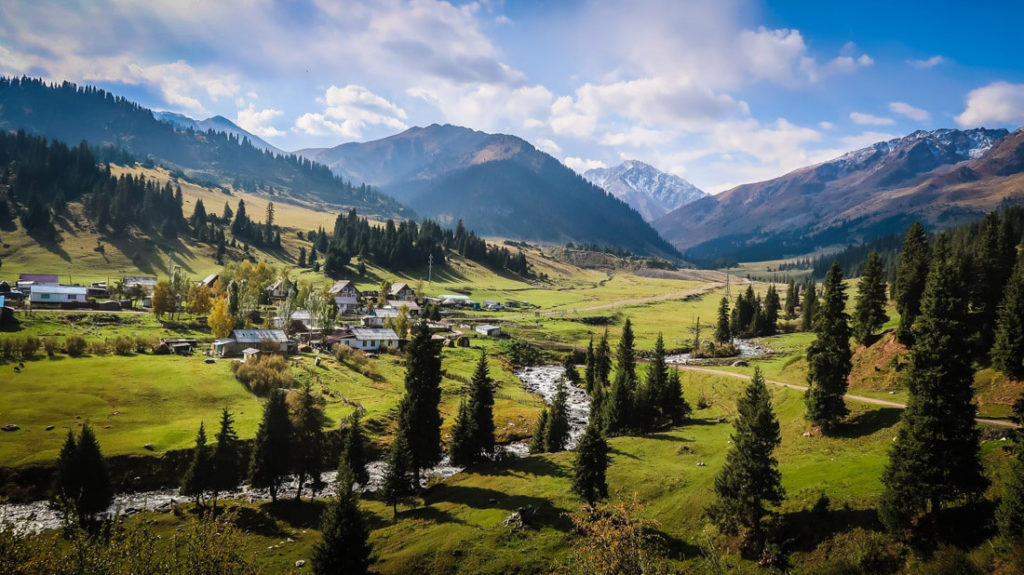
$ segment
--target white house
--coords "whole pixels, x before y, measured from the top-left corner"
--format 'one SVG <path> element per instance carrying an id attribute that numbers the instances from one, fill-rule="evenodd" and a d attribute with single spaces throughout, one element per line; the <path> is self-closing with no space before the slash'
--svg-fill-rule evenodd
<path id="1" fill-rule="evenodd" d="M 284 331 L 280 330 L 252 329 L 254 330 L 235 329 L 232 333 L 230 338 L 219 339 L 214 342 L 214 354 L 220 356 L 233 356 L 241 354 L 246 348 L 264 349 L 263 345 L 266 341 L 268 346 L 274 346 L 273 352 L 284 354 L 292 352 L 294 344 L 290 341 Z"/>
<path id="2" fill-rule="evenodd" d="M 501 331 L 500 327 L 492 325 L 480 325 L 475 328 L 476 332 L 482 335 L 490 337 L 496 337 L 501 335 Z"/>
<path id="3" fill-rule="evenodd" d="M 30 302 L 44 304 L 57 304 L 69 302 L 84 303 L 87 298 L 88 288 L 84 286 L 66 286 L 47 284 L 36 284 L 31 286 L 30 290 Z"/>
<path id="4" fill-rule="evenodd" d="M 362 295 L 351 280 L 342 280 L 336 282 L 328 291 L 329 294 L 334 296 L 334 299 L 340 314 L 356 313 L 361 307 L 361 301 Z"/>
<path id="5" fill-rule="evenodd" d="M 382 348 L 397 348 L 401 340 L 392 328 L 350 327 L 351 335 L 343 338 L 341 342 L 355 349 L 366 351 L 376 351 Z"/>

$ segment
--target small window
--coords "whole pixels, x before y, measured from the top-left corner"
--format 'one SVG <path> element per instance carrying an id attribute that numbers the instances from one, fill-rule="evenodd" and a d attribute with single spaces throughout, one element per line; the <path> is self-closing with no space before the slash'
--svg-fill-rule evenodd
<path id="1" fill-rule="evenodd" d="M 50 299 L 50 295 L 52 294 L 46 293 L 42 293 L 41 295 L 41 299 Z"/>

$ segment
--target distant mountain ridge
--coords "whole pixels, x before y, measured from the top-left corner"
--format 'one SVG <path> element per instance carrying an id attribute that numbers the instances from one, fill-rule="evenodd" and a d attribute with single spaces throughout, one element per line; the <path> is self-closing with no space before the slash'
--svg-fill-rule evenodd
<path id="1" fill-rule="evenodd" d="M 584 178 L 624 201 L 640 213 L 645 220 L 650 222 L 674 210 L 709 195 L 679 176 L 663 172 L 643 162 L 636 160 L 628 160 L 612 168 L 599 168 L 588 170 L 583 174 Z"/>
<path id="2" fill-rule="evenodd" d="M 399 134 L 371 142 L 342 144 L 333 148 L 298 150 L 298 154 L 329 166 L 342 178 L 370 183 L 422 214 L 450 224 L 461 218 L 467 226 L 484 235 L 539 241 L 594 243 L 625 248 L 641 254 L 675 258 L 678 254 L 628 204 L 605 192 L 521 138 L 504 134 L 490 134 L 456 126 L 435 124 L 425 127 L 413 127 Z"/>
<path id="3" fill-rule="evenodd" d="M 276 154 L 286 154 L 286 152 L 270 144 L 261 138 L 243 129 L 225 117 L 218 115 L 200 121 L 179 113 L 164 111 L 154 111 L 153 115 L 159 121 L 173 125 L 179 128 L 203 132 L 210 130 L 232 134 L 241 138 L 248 138 L 254 147 L 263 150 L 270 151 Z"/>
<path id="4" fill-rule="evenodd" d="M 900 231 L 917 218 L 933 227 L 943 227 L 976 218 L 1006 202 L 1024 201 L 1024 134 L 1020 129 L 1010 135 L 1006 129 L 979 129 L 918 131 L 904 137 L 877 143 L 820 164 L 802 168 L 772 180 L 742 185 L 717 195 L 702 199 L 657 219 L 653 225 L 678 248 L 704 261 L 721 257 L 750 260 L 768 259 L 812 251 L 817 248 Z"/>

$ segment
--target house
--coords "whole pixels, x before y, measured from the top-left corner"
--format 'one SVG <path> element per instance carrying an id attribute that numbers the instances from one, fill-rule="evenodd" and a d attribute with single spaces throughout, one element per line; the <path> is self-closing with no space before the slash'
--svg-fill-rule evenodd
<path id="1" fill-rule="evenodd" d="M 410 300 L 388 300 L 386 308 L 399 310 L 403 307 L 406 307 L 409 316 L 418 316 L 422 308 L 414 301 Z"/>
<path id="2" fill-rule="evenodd" d="M 232 332 L 231 337 L 215 340 L 213 350 L 216 356 L 238 356 L 244 349 L 253 348 L 274 353 L 288 354 L 295 352 L 295 345 L 288 338 L 284 331 L 280 330 L 256 329 L 247 330 L 243 329 L 237 329 Z"/>
<path id="3" fill-rule="evenodd" d="M 273 320 L 275 327 L 283 329 L 289 329 L 294 322 L 300 322 L 307 330 L 311 328 L 312 324 L 312 315 L 309 310 L 300 309 L 292 311 L 288 325 L 283 325 L 282 318 L 276 316 Z"/>
<path id="4" fill-rule="evenodd" d="M 47 284 L 32 284 L 30 294 L 30 302 L 35 304 L 83 303 L 87 300 L 88 288 L 83 286 L 66 286 Z"/>
<path id="5" fill-rule="evenodd" d="M 389 299 L 402 300 L 408 301 L 415 300 L 415 291 L 406 283 L 399 282 L 392 284 L 389 295 Z"/>
<path id="6" fill-rule="evenodd" d="M 288 293 L 291 287 L 291 283 L 283 279 L 276 279 L 271 285 L 266 288 L 268 295 L 271 300 L 282 300 L 288 296 Z"/>
<path id="7" fill-rule="evenodd" d="M 498 302 L 490 301 L 485 300 L 483 303 L 483 307 L 488 310 L 500 310 L 504 308 L 502 304 Z"/>
<path id="8" fill-rule="evenodd" d="M 125 291 L 137 286 L 142 289 L 145 295 L 152 296 L 154 288 L 158 280 L 156 277 L 148 276 L 126 276 L 122 278 L 122 286 Z"/>
<path id="9" fill-rule="evenodd" d="M 349 336 L 342 339 L 342 343 L 356 349 L 367 351 L 376 351 L 383 348 L 395 348 L 399 347 L 400 339 L 393 329 L 386 328 L 352 327 Z"/>
<path id="10" fill-rule="evenodd" d="M 347 314 L 356 313 L 361 307 L 362 294 L 360 292 L 350 280 L 341 280 L 336 282 L 327 292 L 335 297 L 334 298 L 340 314 Z"/>
<path id="11" fill-rule="evenodd" d="M 191 355 L 198 343 L 195 338 L 162 338 L 160 341 L 160 347 L 166 346 L 167 352 L 179 355 Z"/>
<path id="12" fill-rule="evenodd" d="M 475 328 L 476 332 L 482 335 L 490 337 L 498 337 L 502 335 L 500 327 L 492 325 L 480 325 Z"/>
<path id="13" fill-rule="evenodd" d="M 204 279 L 198 283 L 198 287 L 203 287 L 212 288 L 219 278 L 219 274 L 214 273 L 209 275 Z"/>
<path id="14" fill-rule="evenodd" d="M 399 314 L 399 310 L 391 308 L 376 309 L 369 315 L 363 316 L 361 319 L 362 326 L 367 327 L 375 327 L 380 328 L 384 327 L 387 319 L 394 320 Z"/>
<path id="15" fill-rule="evenodd" d="M 50 284 L 54 285 L 59 284 L 59 279 L 57 274 L 20 274 L 16 285 L 19 287 L 26 287 L 38 284 Z"/>

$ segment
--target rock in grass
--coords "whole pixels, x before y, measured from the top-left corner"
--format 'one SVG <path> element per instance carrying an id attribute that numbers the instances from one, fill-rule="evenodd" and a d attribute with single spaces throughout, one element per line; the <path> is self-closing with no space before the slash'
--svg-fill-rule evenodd
<path id="1" fill-rule="evenodd" d="M 295 563 L 295 567 L 297 568 L 301 568 L 305 566 L 306 562 L 307 561 L 299 559 Z"/>
<path id="2" fill-rule="evenodd" d="M 55 427 L 54 425 L 49 425 L 44 429 L 47 431 L 51 431 L 56 428 Z"/>
<path id="3" fill-rule="evenodd" d="M 21 428 L 17 425 L 13 424 L 7 424 L 0 428 L 4 431 L 6 431 L 10 432 L 19 430 Z"/>
<path id="4" fill-rule="evenodd" d="M 147 443 L 142 447 L 146 450 L 150 451 L 154 451 L 155 450 L 155 446 L 151 443 Z"/>

